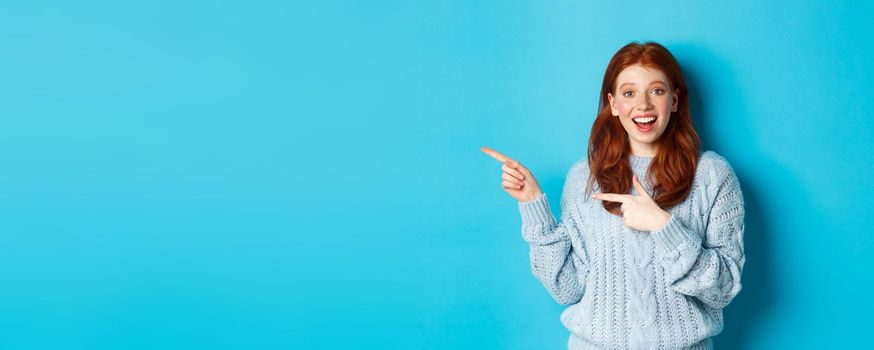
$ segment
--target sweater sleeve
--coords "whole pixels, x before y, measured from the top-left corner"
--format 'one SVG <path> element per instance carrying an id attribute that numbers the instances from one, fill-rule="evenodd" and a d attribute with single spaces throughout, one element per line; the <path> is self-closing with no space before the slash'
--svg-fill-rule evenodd
<path id="1" fill-rule="evenodd" d="M 665 226 L 650 233 L 656 244 L 656 255 L 664 266 L 671 288 L 680 293 L 693 297 L 714 308 L 722 308 L 729 304 L 741 289 L 741 274 L 745 260 L 743 243 L 744 225 L 744 202 L 738 179 L 729 165 L 723 161 L 711 177 L 714 181 L 715 187 L 704 189 L 703 194 L 716 192 L 709 210 L 704 237 L 691 230 L 673 215 Z"/>
<path id="2" fill-rule="evenodd" d="M 531 270 L 535 277 L 540 281 L 559 304 L 568 305 L 577 303 L 581 298 L 584 292 L 584 284 L 579 280 L 578 273 L 584 276 L 587 272 L 587 264 L 584 254 L 577 254 L 571 243 L 570 233 L 575 229 L 569 214 L 571 198 L 571 192 L 578 180 L 573 167 L 567 177 L 563 191 L 561 202 L 562 221 L 558 223 L 552 213 L 545 193 L 526 202 L 519 202 L 519 207 L 522 219 L 522 237 L 530 245 L 530 256 Z"/>

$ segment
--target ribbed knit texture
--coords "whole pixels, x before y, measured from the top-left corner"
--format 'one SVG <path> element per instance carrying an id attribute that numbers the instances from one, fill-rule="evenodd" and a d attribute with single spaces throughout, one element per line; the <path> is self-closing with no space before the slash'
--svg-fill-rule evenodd
<path id="1" fill-rule="evenodd" d="M 619 216 L 612 215 L 604 209 L 600 200 L 592 199 L 585 189 L 590 170 L 585 159 L 577 161 L 568 172 L 561 199 L 561 222 L 557 221 L 551 211 L 546 194 L 519 204 L 523 238 L 530 246 L 531 271 L 558 303 L 570 306 L 561 313 L 561 323 L 572 333 L 567 343 L 570 349 L 712 349 L 711 337 L 721 332 L 723 327 L 722 309 L 741 291 L 741 273 L 745 260 L 743 249 L 744 203 L 739 182 L 731 166 L 723 157 L 712 151 L 701 153 L 691 192 L 684 202 L 667 210 L 672 215 L 667 224 L 651 233 L 626 227 Z M 630 163 L 645 189 L 652 195 L 652 187 L 646 175 L 653 158 L 631 155 Z M 601 192 L 596 182 L 593 191 Z M 638 195 L 632 187 L 631 194 Z"/>

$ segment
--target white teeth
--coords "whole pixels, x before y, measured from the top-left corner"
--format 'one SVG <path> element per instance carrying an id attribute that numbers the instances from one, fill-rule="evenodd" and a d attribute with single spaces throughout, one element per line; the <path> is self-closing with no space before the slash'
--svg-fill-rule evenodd
<path id="1" fill-rule="evenodd" d="M 647 118 L 642 117 L 633 119 L 635 122 L 642 123 L 647 123 L 652 121 L 656 119 L 655 117 L 649 117 Z"/>

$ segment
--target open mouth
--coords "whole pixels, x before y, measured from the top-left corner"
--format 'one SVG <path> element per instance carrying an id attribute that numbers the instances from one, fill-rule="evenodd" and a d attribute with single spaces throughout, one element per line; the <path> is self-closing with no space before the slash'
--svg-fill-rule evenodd
<path id="1" fill-rule="evenodd" d="M 657 121 L 657 116 L 642 116 L 633 118 L 633 121 L 640 132 L 648 132 L 653 130 L 656 119 Z"/>

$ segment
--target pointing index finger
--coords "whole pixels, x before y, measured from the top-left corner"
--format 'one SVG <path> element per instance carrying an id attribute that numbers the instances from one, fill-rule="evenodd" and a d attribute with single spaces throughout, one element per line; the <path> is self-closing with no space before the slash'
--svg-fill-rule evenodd
<path id="1" fill-rule="evenodd" d="M 500 153 L 494 150 L 487 147 L 481 147 L 481 151 L 485 153 L 494 158 L 502 163 L 503 163 L 511 159 Z"/>
<path id="2" fill-rule="evenodd" d="M 605 193 L 596 193 L 592 195 L 592 198 L 602 200 L 614 202 L 619 202 L 624 203 L 630 199 L 630 195 L 623 194 Z"/>

